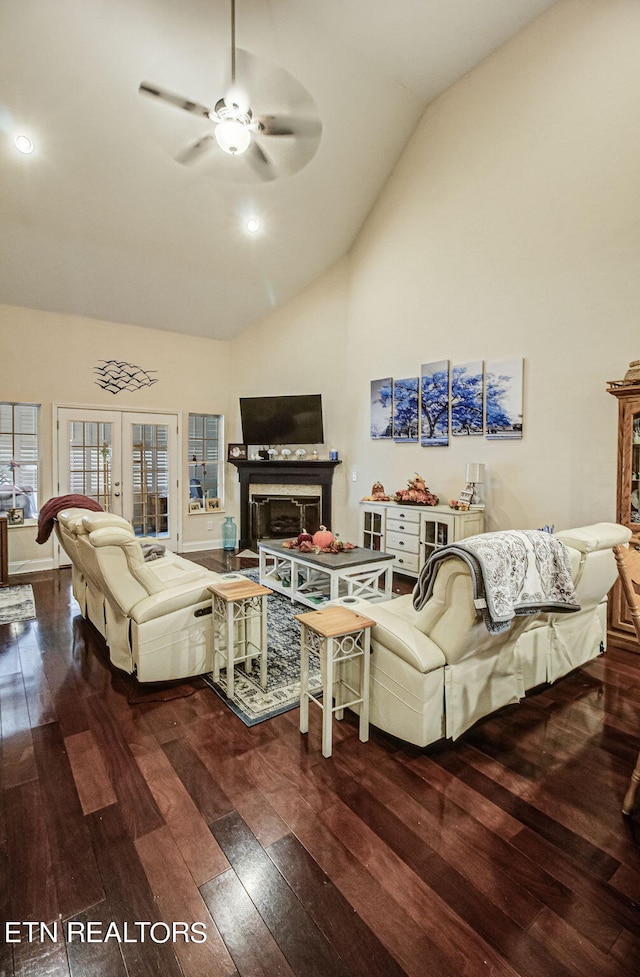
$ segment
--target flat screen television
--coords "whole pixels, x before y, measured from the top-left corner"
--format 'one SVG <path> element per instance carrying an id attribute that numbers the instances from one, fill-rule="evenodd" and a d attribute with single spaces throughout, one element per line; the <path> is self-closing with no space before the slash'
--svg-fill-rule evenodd
<path id="1" fill-rule="evenodd" d="M 240 398 L 240 410 L 244 444 L 249 445 L 317 444 L 324 442 L 322 403 L 320 393 L 310 395 L 295 395 Z"/>

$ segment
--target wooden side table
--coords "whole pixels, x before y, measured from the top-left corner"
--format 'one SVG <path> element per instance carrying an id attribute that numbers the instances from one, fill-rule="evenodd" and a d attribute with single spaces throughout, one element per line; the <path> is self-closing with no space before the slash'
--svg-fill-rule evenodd
<path id="1" fill-rule="evenodd" d="M 324 757 L 332 756 L 332 718 L 342 719 L 345 708 L 360 705 L 359 738 L 363 743 L 369 739 L 369 678 L 370 628 L 376 622 L 343 606 L 333 606 L 295 616 L 301 625 L 300 728 L 301 733 L 308 733 L 308 709 L 310 700 L 316 703 L 323 711 L 322 753 Z M 309 691 L 309 651 L 317 653 L 320 659 L 322 680 L 322 701 Z M 359 659 L 359 688 L 355 689 L 348 684 L 344 676 L 344 663 Z M 345 702 L 346 693 L 354 697 Z M 334 685 L 336 694 L 333 706 Z"/>
<path id="2" fill-rule="evenodd" d="M 244 661 L 246 671 L 250 671 L 252 659 L 260 658 L 260 681 L 262 688 L 266 689 L 267 677 L 267 596 L 272 593 L 270 589 L 245 578 L 231 581 L 221 581 L 210 585 L 208 589 L 212 592 L 214 648 L 214 681 L 219 682 L 221 662 L 225 662 L 227 673 L 227 697 L 234 698 L 234 665 Z M 256 626 L 258 630 L 258 642 L 253 640 L 252 631 Z"/>

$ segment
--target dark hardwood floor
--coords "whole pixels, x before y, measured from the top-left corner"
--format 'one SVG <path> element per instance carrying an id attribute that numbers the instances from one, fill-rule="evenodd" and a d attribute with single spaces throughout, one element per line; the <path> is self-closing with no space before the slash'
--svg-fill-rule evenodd
<path id="1" fill-rule="evenodd" d="M 353 716 L 337 727 L 332 759 L 321 757 L 319 714 L 312 708 L 309 736 L 299 735 L 297 710 L 248 730 L 199 679 L 165 687 L 144 687 L 110 667 L 102 639 L 80 616 L 70 593 L 70 572 L 66 570 L 10 578 L 34 586 L 37 620 L 0 627 L 0 719 L 2 735 L 0 977 L 259 977 L 586 977 L 636 977 L 640 971 L 640 813 L 626 820 L 621 814 L 622 799 L 640 746 L 640 657 L 614 648 L 584 668 L 484 721 L 458 741 L 421 752 L 373 730 L 369 744 L 360 744 Z M 237 558 L 218 552 L 191 557 L 215 569 L 236 569 Z"/>

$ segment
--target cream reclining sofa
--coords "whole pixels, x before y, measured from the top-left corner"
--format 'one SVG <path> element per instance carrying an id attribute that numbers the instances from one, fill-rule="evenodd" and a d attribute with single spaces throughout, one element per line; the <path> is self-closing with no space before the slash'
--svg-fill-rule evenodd
<path id="1" fill-rule="evenodd" d="M 370 723 L 407 742 L 423 747 L 445 738 L 455 739 L 481 718 L 506 705 L 518 702 L 531 689 L 545 682 L 550 683 L 600 654 L 606 647 L 606 597 L 617 576 L 617 568 L 611 547 L 626 544 L 632 534 L 623 525 L 601 523 L 555 534 L 568 548 L 579 611 L 568 614 L 541 613 L 515 618 L 507 632 L 491 635 L 474 603 L 472 576 L 466 562 L 456 556 L 441 562 L 430 598 L 419 612 L 414 609 L 412 594 L 375 604 L 356 598 L 343 598 L 337 602 L 361 611 L 376 622 L 371 633 Z"/>
<path id="2" fill-rule="evenodd" d="M 106 640 L 112 664 L 135 675 L 140 682 L 155 682 L 179 679 L 212 671 L 214 651 L 212 624 L 210 583 L 229 578 L 203 568 L 167 550 L 162 557 L 147 561 L 141 544 L 128 521 L 111 513 L 72 508 L 60 511 L 56 517 L 55 530 L 60 543 L 72 562 L 72 589 L 83 616 L 90 620 Z M 150 544 L 157 542 L 151 539 L 142 541 Z"/>

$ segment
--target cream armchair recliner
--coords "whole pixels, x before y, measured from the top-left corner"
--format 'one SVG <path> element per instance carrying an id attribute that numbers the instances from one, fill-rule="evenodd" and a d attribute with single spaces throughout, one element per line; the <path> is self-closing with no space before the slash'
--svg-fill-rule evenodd
<path id="1" fill-rule="evenodd" d="M 337 602 L 361 611 L 376 622 L 371 632 L 370 723 L 403 740 L 424 747 L 445 737 L 455 739 L 481 718 L 506 705 L 518 702 L 527 691 L 545 682 L 552 682 L 600 654 L 606 647 L 606 597 L 618 574 L 612 548 L 627 543 L 632 533 L 625 527 L 611 523 L 601 523 L 555 534 L 568 548 L 579 611 L 568 614 L 541 613 L 515 618 L 507 632 L 491 635 L 474 603 L 472 578 L 468 565 L 456 556 L 441 562 L 431 596 L 420 611 L 414 610 L 412 594 L 375 604 L 347 597 Z"/>
<path id="2" fill-rule="evenodd" d="M 88 618 L 105 638 L 111 661 L 115 666 L 135 675 L 140 682 L 168 681 L 213 671 L 214 643 L 212 625 L 210 584 L 224 578 L 169 551 L 159 558 L 146 562 L 141 544 L 127 520 L 113 514 L 79 509 L 67 509 L 57 514 L 56 533 L 63 548 L 72 561 L 72 589 L 83 615 Z"/>

